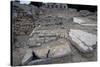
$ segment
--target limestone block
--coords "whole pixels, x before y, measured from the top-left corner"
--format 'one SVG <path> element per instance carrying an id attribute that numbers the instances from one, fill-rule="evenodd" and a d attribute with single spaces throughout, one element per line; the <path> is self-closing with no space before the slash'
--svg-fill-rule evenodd
<path id="1" fill-rule="evenodd" d="M 72 43 L 73 41 L 73 45 L 77 47 L 81 52 L 85 52 L 84 53 L 93 51 L 93 48 L 91 48 L 95 45 L 96 45 L 97 40 L 97 36 L 93 34 L 80 30 L 77 30 L 71 29 L 69 33 L 69 37 L 72 39 L 70 39 Z"/>

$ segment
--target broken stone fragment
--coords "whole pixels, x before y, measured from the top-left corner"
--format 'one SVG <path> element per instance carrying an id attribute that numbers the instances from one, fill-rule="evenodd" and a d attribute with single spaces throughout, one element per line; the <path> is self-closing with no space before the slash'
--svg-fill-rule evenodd
<path id="1" fill-rule="evenodd" d="M 60 57 L 66 55 L 70 55 L 71 53 L 70 43 L 65 39 L 63 38 L 61 39 L 56 40 L 58 41 L 53 41 L 49 43 L 46 43 L 44 44 L 40 47 L 33 48 L 33 52 L 36 53 L 34 54 L 40 58 L 47 58 Z"/>
<path id="2" fill-rule="evenodd" d="M 34 60 L 28 63 L 28 65 L 34 65 L 37 64 L 35 65 L 40 64 L 49 64 L 53 61 L 50 61 L 55 58 L 43 58 L 45 59 L 40 59 Z"/>
<path id="3" fill-rule="evenodd" d="M 95 46 L 97 41 L 97 36 L 93 34 L 80 30 L 78 30 L 70 29 L 69 35 L 70 39 L 70 40 L 75 47 L 76 45 L 76 49 L 77 47 L 81 52 L 85 53 L 94 51 L 93 50 L 93 46 Z"/>
<path id="4" fill-rule="evenodd" d="M 41 44 L 44 43 L 44 38 L 40 38 L 36 35 L 32 36 L 34 37 L 29 38 L 28 42 L 27 42 L 30 47 L 39 46 L 43 45 Z"/>
<path id="5" fill-rule="evenodd" d="M 32 51 L 31 49 L 27 49 L 26 52 L 26 53 L 23 58 L 22 61 L 22 65 L 26 65 L 27 64 L 31 61 L 32 61 L 33 58 Z"/>
<path id="6" fill-rule="evenodd" d="M 36 43 L 42 43 L 40 44 L 44 43 L 45 38 L 36 38 Z"/>
<path id="7" fill-rule="evenodd" d="M 36 41 L 36 39 L 34 38 L 30 38 L 27 43 L 30 47 L 37 46 Z"/>
<path id="8" fill-rule="evenodd" d="M 37 48 L 33 48 L 33 51 L 37 57 L 42 58 L 47 58 L 47 54 L 49 49 L 44 47 L 35 47 Z"/>
<path id="9" fill-rule="evenodd" d="M 53 43 L 56 44 L 54 47 L 50 48 L 50 53 L 49 51 L 48 57 L 51 57 L 49 58 L 54 57 L 59 57 L 67 55 L 70 55 L 71 53 L 70 43 L 66 40 L 64 39 L 59 39 L 57 42 L 59 43 Z"/>
<path id="10" fill-rule="evenodd" d="M 45 41 L 46 43 L 49 42 L 53 41 L 57 39 L 57 37 L 45 37 Z"/>

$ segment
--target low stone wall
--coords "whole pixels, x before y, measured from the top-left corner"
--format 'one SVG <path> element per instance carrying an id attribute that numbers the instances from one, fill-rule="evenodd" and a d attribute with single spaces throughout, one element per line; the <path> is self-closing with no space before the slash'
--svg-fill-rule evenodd
<path id="1" fill-rule="evenodd" d="M 14 31 L 16 35 L 29 35 L 33 29 L 34 27 L 34 23 L 32 19 L 32 16 L 24 15 L 27 13 L 22 12 L 20 13 L 19 14 L 17 18 L 16 18 L 13 25 Z M 21 17 L 21 15 L 22 15 L 22 16 Z"/>

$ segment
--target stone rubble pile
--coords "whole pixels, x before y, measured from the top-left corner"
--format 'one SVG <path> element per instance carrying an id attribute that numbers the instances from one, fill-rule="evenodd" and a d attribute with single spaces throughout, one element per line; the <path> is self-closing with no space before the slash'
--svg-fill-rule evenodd
<path id="1" fill-rule="evenodd" d="M 33 46 L 39 46 L 44 43 L 50 42 L 56 40 L 60 38 L 67 38 L 68 37 L 67 30 L 65 29 L 56 29 L 52 30 L 40 30 L 34 31 L 34 34 L 32 31 L 33 36 L 29 39 L 28 44 L 29 45 L 32 47 Z M 36 34 L 35 35 L 35 33 L 36 33 Z"/>
<path id="2" fill-rule="evenodd" d="M 66 55 L 72 54 L 71 53 L 70 43 L 64 39 L 59 39 L 59 40 L 48 43 L 43 44 L 43 46 L 35 48 L 33 48 L 33 52 L 40 58 L 46 58 L 59 57 Z"/>
<path id="3" fill-rule="evenodd" d="M 69 41 L 64 38 L 61 38 L 55 41 L 53 41 L 49 43 L 45 43 L 40 46 L 31 48 L 32 49 L 27 50 L 26 55 L 24 55 L 24 57 L 22 61 L 23 66 L 24 64 L 28 64 L 32 59 L 33 56 L 33 58 L 35 57 L 31 54 L 33 53 L 40 59 L 45 59 L 46 61 L 46 58 L 53 58 L 60 57 L 64 56 L 71 55 L 72 51 L 70 45 L 71 45 Z"/>

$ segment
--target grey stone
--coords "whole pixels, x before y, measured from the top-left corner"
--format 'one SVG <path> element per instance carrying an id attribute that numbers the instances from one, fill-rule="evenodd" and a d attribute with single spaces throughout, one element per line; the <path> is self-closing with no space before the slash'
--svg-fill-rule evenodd
<path id="1" fill-rule="evenodd" d="M 57 37 L 45 37 L 45 42 L 49 42 L 53 41 L 57 39 Z"/>
<path id="2" fill-rule="evenodd" d="M 43 58 L 45 59 L 40 59 L 34 60 L 28 63 L 28 65 L 32 65 L 37 64 L 35 65 L 40 64 L 49 64 L 53 61 L 50 61 L 55 58 Z"/>
<path id="3" fill-rule="evenodd" d="M 27 48 L 26 53 L 23 58 L 22 61 L 22 65 L 25 65 L 29 63 L 32 59 L 33 58 L 32 51 L 31 49 L 28 49 Z"/>
<path id="4" fill-rule="evenodd" d="M 47 58 L 47 54 L 49 49 L 45 47 L 35 47 L 37 48 L 33 48 L 33 51 L 37 57 L 42 58 Z"/>
<path id="5" fill-rule="evenodd" d="M 63 39 L 56 40 L 58 41 L 53 41 L 49 43 L 44 44 L 40 47 L 37 47 L 33 49 L 33 51 L 37 57 L 38 56 L 40 58 L 47 58 L 60 57 L 66 55 L 70 55 L 71 53 L 70 43 L 65 39 L 61 38 Z"/>
<path id="6" fill-rule="evenodd" d="M 90 52 L 94 51 L 93 50 L 92 46 L 93 48 L 94 44 L 95 46 L 97 41 L 97 36 L 93 34 L 80 30 L 77 30 L 71 29 L 69 33 L 69 37 L 72 39 L 70 39 L 74 46 L 76 46 L 80 51 L 85 53 Z"/>
<path id="7" fill-rule="evenodd" d="M 91 26 L 97 26 L 97 21 L 90 19 L 87 17 L 73 17 L 73 22 L 76 23 L 81 24 L 79 25 Z"/>
<path id="8" fill-rule="evenodd" d="M 68 34 L 67 35 L 67 30 L 65 29 L 55 29 L 51 30 L 38 30 L 33 32 L 41 33 L 38 35 L 41 37 L 48 36 L 52 37 L 55 36 L 59 36 L 65 38 L 67 38 Z"/>
<path id="9" fill-rule="evenodd" d="M 36 39 L 34 38 L 30 38 L 27 43 L 30 47 L 37 46 L 36 41 Z"/>
<path id="10" fill-rule="evenodd" d="M 43 38 L 36 38 L 36 43 L 44 43 L 45 39 Z"/>
<path id="11" fill-rule="evenodd" d="M 64 39 L 60 39 L 54 43 L 53 44 L 55 45 L 50 48 L 50 53 L 49 51 L 48 57 L 52 58 L 55 57 L 62 57 L 60 56 L 70 55 L 71 53 L 70 43 L 66 40 Z"/>
<path id="12" fill-rule="evenodd" d="M 89 16 L 87 15 L 91 14 L 91 12 L 87 10 L 80 10 L 79 13 L 81 16 Z"/>
<path id="13" fill-rule="evenodd" d="M 39 46 L 43 43 L 44 43 L 44 38 L 42 37 L 40 38 L 38 34 L 35 34 L 29 38 L 28 42 L 27 42 L 30 47 Z"/>
<path id="14" fill-rule="evenodd" d="M 43 42 L 44 44 L 44 38 L 30 38 L 27 43 L 29 43 L 27 44 L 31 47 L 40 46 L 42 45 Z"/>

